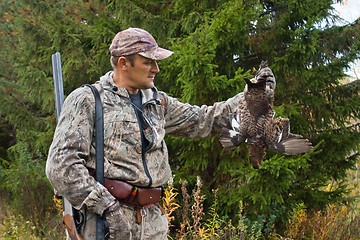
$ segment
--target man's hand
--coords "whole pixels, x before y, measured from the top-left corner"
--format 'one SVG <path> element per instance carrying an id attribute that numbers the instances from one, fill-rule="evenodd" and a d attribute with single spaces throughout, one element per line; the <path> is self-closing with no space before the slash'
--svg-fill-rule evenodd
<path id="1" fill-rule="evenodd" d="M 109 231 L 108 235 L 106 239 L 130 239 L 131 237 L 131 231 L 130 233 L 131 226 L 130 222 L 128 220 L 129 216 L 125 216 L 124 212 L 122 210 L 120 203 L 117 201 L 107 209 L 105 210 L 104 215 L 105 221 L 107 222 Z"/>

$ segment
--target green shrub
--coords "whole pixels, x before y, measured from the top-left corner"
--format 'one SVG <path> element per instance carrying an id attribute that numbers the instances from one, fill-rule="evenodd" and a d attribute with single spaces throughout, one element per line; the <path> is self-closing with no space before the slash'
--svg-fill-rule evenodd
<path id="1" fill-rule="evenodd" d="M 26 221 L 32 222 L 38 235 L 42 235 L 44 230 L 42 230 L 47 224 L 50 216 L 56 215 L 56 211 L 52 210 L 53 203 L 52 201 L 53 191 L 48 181 L 44 172 L 45 164 L 44 156 L 40 154 L 31 154 L 27 145 L 20 140 L 18 143 L 9 149 L 9 153 L 10 161 L 2 160 L 2 166 L 0 169 L 0 187 L 3 193 L 6 197 L 7 202 L 11 207 L 16 215 L 22 215 Z M 17 139 L 21 139 L 21 134 L 17 133 Z"/>

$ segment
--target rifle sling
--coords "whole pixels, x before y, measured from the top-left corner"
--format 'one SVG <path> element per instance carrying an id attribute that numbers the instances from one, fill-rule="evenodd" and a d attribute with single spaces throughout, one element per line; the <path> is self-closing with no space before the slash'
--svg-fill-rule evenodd
<path id="1" fill-rule="evenodd" d="M 96 179 L 100 184 L 104 185 L 104 127 L 103 112 L 103 108 L 99 93 L 96 87 L 88 84 L 84 86 L 90 87 L 94 95 L 95 99 L 95 125 L 96 147 Z M 96 240 L 105 240 L 105 228 L 103 216 L 97 215 L 96 224 Z"/>

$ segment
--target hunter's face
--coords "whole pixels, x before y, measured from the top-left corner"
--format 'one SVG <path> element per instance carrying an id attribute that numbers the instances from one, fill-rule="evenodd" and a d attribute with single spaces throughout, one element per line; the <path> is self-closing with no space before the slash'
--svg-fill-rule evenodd
<path id="1" fill-rule="evenodd" d="M 131 66 L 130 61 L 128 64 L 128 75 L 130 87 L 133 89 L 146 89 L 154 87 L 154 79 L 156 74 L 160 71 L 156 61 L 136 54 L 135 57 L 134 62 L 134 66 Z"/>

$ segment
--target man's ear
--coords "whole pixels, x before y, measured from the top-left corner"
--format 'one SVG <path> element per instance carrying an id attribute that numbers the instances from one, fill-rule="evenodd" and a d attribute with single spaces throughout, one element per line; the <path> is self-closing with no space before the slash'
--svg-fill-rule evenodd
<path id="1" fill-rule="evenodd" d="M 128 66 L 128 62 L 126 58 L 124 57 L 120 57 L 118 60 L 118 66 L 124 70 L 126 70 Z"/>

